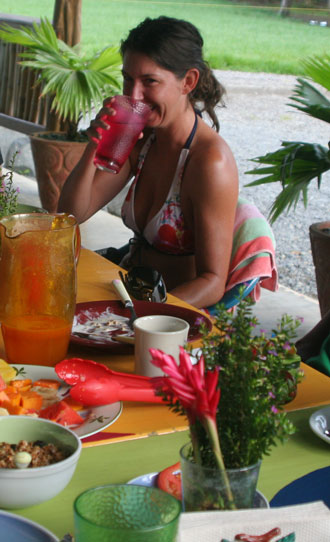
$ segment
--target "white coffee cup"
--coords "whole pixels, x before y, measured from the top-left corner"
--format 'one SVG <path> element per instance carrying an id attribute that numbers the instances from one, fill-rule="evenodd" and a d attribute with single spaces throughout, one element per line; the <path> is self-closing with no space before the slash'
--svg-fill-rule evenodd
<path id="1" fill-rule="evenodd" d="M 189 328 L 188 322 L 176 317 L 165 315 L 149 315 L 138 318 L 134 321 L 135 345 L 135 373 L 141 375 L 153 377 L 163 375 L 162 371 L 151 363 L 151 355 L 149 351 L 150 348 L 161 350 L 165 353 L 171 355 L 179 362 L 179 346 L 184 346 L 187 340 Z"/>

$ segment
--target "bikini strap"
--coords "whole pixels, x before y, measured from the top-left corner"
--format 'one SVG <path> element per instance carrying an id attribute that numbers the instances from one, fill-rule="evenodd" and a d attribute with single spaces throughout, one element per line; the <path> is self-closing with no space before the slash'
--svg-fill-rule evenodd
<path id="1" fill-rule="evenodd" d="M 189 136 L 183 148 L 184 149 L 189 149 L 192 142 L 197 129 L 198 119 L 197 113 L 195 110 L 195 119 L 193 127 Z"/>

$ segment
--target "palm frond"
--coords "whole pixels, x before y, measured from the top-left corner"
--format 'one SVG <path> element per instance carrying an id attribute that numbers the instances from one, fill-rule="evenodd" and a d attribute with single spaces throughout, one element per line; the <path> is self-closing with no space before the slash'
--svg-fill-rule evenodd
<path id="1" fill-rule="evenodd" d="M 312 180 L 316 179 L 318 188 L 320 188 L 323 174 L 330 170 L 330 141 L 327 148 L 319 144 L 313 143 L 283 141 L 280 149 L 252 159 L 251 162 L 256 162 L 259 166 L 244 173 L 260 176 L 257 180 L 247 184 L 248 187 L 275 182 L 281 182 L 282 190 L 275 199 L 270 212 L 270 221 L 274 222 L 282 213 L 296 207 L 301 198 L 306 208 L 308 201 L 308 189 Z M 304 78 L 297 78 L 297 84 L 291 97 L 289 105 L 315 118 L 330 123 L 330 100 L 317 88 Z M 321 57 L 311 57 L 304 62 L 306 75 L 326 89 L 330 91 L 330 55 L 325 55 Z M 259 167 L 264 163 L 267 167 Z"/>
<path id="2" fill-rule="evenodd" d="M 288 211 L 293 207 L 295 208 L 301 197 L 306 207 L 307 203 L 307 191 L 311 181 L 316 178 L 320 188 L 321 179 L 323 174 L 330 169 L 330 150 L 320 145 L 301 142 L 282 142 L 282 147 L 276 151 L 250 160 L 260 164 L 270 164 L 262 168 L 258 167 L 244 173 L 256 175 L 265 175 L 260 178 L 246 185 L 249 187 L 274 182 L 280 181 L 282 185 L 282 190 L 273 203 L 270 213 L 270 219 L 273 223 L 283 211 Z"/>
<path id="3" fill-rule="evenodd" d="M 306 75 L 311 78 L 314 82 L 319 84 L 330 92 L 330 54 L 325 54 L 321 57 L 317 56 L 311 57 L 303 61 L 303 65 L 305 69 Z"/>
<path id="4" fill-rule="evenodd" d="M 53 26 L 46 17 L 38 24 L 34 23 L 32 28 L 23 27 L 15 29 L 7 25 L 2 25 L 0 32 L 0 39 L 13 43 L 19 43 L 26 48 L 21 55 L 21 64 L 37 71 L 42 82 L 42 95 L 50 94 L 52 98 L 52 107 L 61 118 L 77 124 L 81 117 L 91 113 L 93 108 L 100 108 L 105 97 L 121 90 L 121 58 L 118 47 L 109 46 L 89 57 L 81 54 L 78 46 L 71 47 L 56 37 Z"/>
<path id="5" fill-rule="evenodd" d="M 296 103 L 289 103 L 289 105 L 313 117 L 324 121 L 330 123 L 330 101 L 329 99 L 305 79 L 297 78 L 298 83 L 294 89 L 294 93 L 289 99 Z"/>
<path id="6" fill-rule="evenodd" d="M 57 38 L 52 24 L 46 19 L 41 19 L 40 24 L 34 23 L 31 28 L 23 26 L 16 28 L 4 23 L 0 27 L 0 39 L 9 43 L 16 43 L 32 49 L 49 50 L 58 50 L 58 44 L 61 40 Z"/>

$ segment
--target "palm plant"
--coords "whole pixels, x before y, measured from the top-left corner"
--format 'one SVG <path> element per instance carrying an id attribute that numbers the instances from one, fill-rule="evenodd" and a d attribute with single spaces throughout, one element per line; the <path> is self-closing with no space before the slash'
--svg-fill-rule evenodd
<path id="1" fill-rule="evenodd" d="M 317 143 L 309 143 L 298 141 L 283 141 L 280 149 L 262 156 L 257 157 L 251 160 L 259 164 L 266 164 L 266 166 L 247 171 L 246 174 L 261 175 L 263 176 L 245 186 L 252 186 L 281 181 L 282 189 L 272 205 L 270 212 L 270 219 L 272 223 L 285 211 L 289 211 L 293 205 L 294 209 L 301 197 L 306 208 L 308 203 L 308 189 L 312 180 L 317 178 L 317 185 L 319 189 L 323 174 L 330 169 L 330 141 L 327 147 Z M 292 95 L 289 99 L 293 101 L 289 105 L 317 119 L 330 123 L 330 102 L 328 98 L 305 78 L 297 78 L 297 82 Z M 311 57 L 303 62 L 306 76 L 330 92 L 330 56 L 326 55 L 322 57 Z"/>
<path id="2" fill-rule="evenodd" d="M 52 109 L 66 122 L 68 127 L 66 135 L 68 140 L 76 140 L 79 121 L 91 113 L 93 108 L 100 108 L 104 98 L 121 89 L 121 59 L 118 46 L 109 46 L 89 57 L 81 53 L 79 45 L 69 46 L 57 37 L 50 21 L 46 17 L 38 24 L 34 23 L 32 28 L 23 27 L 15 28 L 5 24 L 0 27 L 0 39 L 6 42 L 19 44 L 24 47 L 21 64 L 29 67 L 38 72 L 38 78 L 41 84 L 41 96 L 50 95 L 52 102 Z"/>

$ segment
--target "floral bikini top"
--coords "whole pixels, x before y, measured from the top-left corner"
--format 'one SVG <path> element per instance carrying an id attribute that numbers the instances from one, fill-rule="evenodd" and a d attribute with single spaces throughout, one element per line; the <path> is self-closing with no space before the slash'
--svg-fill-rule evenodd
<path id="1" fill-rule="evenodd" d="M 189 149 L 197 128 L 198 118 L 196 114 L 194 126 L 184 146 L 181 151 L 179 159 L 170 189 L 163 205 L 160 210 L 155 214 L 141 233 L 136 224 L 134 210 L 135 189 L 147 154 L 155 138 L 154 133 L 149 137 L 142 149 L 138 159 L 138 166 L 136 175 L 128 192 L 121 211 L 123 221 L 126 226 L 134 231 L 134 239 L 138 242 L 139 240 L 145 242 L 160 251 L 168 254 L 183 255 L 192 254 L 194 251 L 194 243 L 193 232 L 186 226 L 183 215 L 181 204 L 180 190 L 186 161 L 189 154 Z"/>

